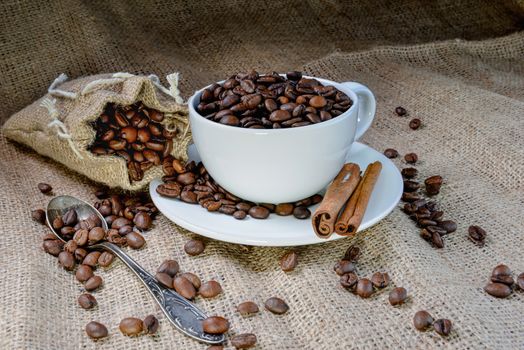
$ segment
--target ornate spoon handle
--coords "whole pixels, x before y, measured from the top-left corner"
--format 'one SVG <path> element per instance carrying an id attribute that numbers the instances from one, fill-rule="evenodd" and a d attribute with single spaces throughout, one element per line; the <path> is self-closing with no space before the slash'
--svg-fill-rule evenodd
<path id="1" fill-rule="evenodd" d="M 203 332 L 201 321 L 207 317 L 204 313 L 193 304 L 181 296 L 173 290 L 169 289 L 158 283 L 154 277 L 137 263 L 119 247 L 109 242 L 103 242 L 92 247 L 93 248 L 99 248 L 109 250 L 117 256 L 136 274 L 159 305 L 164 313 L 173 325 L 183 333 L 193 338 L 206 343 L 213 344 L 223 343 L 225 339 L 224 335 L 216 335 Z"/>

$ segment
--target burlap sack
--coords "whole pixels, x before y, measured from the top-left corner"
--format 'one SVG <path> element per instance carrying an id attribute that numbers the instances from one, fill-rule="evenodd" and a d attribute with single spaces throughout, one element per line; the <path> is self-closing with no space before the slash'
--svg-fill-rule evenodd
<path id="1" fill-rule="evenodd" d="M 97 156 L 88 149 L 95 137 L 95 131 L 90 123 L 99 117 L 108 103 L 128 105 L 141 101 L 147 106 L 165 113 L 165 117 L 162 123 L 165 127 L 178 130 L 174 140 L 171 155 L 178 159 L 187 160 L 187 147 L 191 140 L 186 107 L 181 104 L 181 99 L 162 86 L 156 76 L 136 76 L 124 73 L 88 76 L 63 83 L 67 77 L 63 74 L 52 83 L 47 94 L 11 117 L 4 125 L 3 132 L 8 138 L 31 147 L 39 153 L 57 161 L 97 182 L 102 183 L 110 187 L 117 187 L 127 190 L 138 190 L 143 188 L 154 178 L 162 175 L 161 166 L 154 166 L 144 172 L 143 178 L 139 181 L 130 180 L 125 159 L 115 155 Z"/>

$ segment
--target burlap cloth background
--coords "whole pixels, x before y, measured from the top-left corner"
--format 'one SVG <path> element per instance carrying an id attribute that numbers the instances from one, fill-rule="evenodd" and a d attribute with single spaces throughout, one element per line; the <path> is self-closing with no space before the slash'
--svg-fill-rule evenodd
<path id="1" fill-rule="evenodd" d="M 13 0 L 0 3 L 0 116 L 2 120 L 40 96 L 60 71 L 74 77 L 101 72 L 122 71 L 164 74 L 178 70 L 183 74 L 182 89 L 186 97 L 196 88 L 242 69 L 283 70 L 294 68 L 338 81 L 353 80 L 367 84 L 376 94 L 379 106 L 375 123 L 363 140 L 380 151 L 387 147 L 419 153 L 421 178 L 440 173 L 446 181 L 439 199 L 446 216 L 459 222 L 457 232 L 445 238 L 446 248 L 437 251 L 420 238 L 412 221 L 398 209 L 359 239 L 298 248 L 301 260 L 296 272 L 284 274 L 276 262 L 286 249 L 252 248 L 210 241 L 203 256 L 189 258 L 181 248 L 191 235 L 161 217 L 147 237 L 148 247 L 131 255 L 152 272 L 164 258 L 177 258 L 183 270 L 197 273 L 204 279 L 219 279 L 225 291 L 218 299 L 196 301 L 205 311 L 230 317 L 233 332 L 256 332 L 260 349 L 411 348 L 524 349 L 524 292 L 516 292 L 502 301 L 486 295 L 482 289 L 493 266 L 503 261 L 519 273 L 524 271 L 524 224 L 523 197 L 524 147 L 524 34 L 524 3 L 505 1 L 386 1 L 380 2 L 308 1 L 249 3 L 241 1 L 159 2 L 129 4 L 125 1 L 54 2 Z M 39 248 L 44 229 L 30 220 L 30 209 L 44 206 L 49 199 L 37 191 L 36 184 L 42 180 L 53 184 L 56 194 L 70 194 L 93 201 L 93 184 L 50 161 L 1 138 L 0 143 L 0 203 L 2 222 L 0 241 L 0 349 L 61 349 L 203 349 L 207 347 L 181 335 L 172 328 L 136 278 L 120 263 L 102 274 L 106 286 L 96 294 L 100 306 L 94 311 L 84 311 L 75 304 L 81 286 Z M 396 285 L 407 287 L 411 298 L 408 304 L 396 309 L 387 304 L 387 290 L 365 301 L 341 289 L 331 267 L 351 242 L 364 249 L 358 273 L 365 277 L 378 270 L 388 271 Z M 282 317 L 265 312 L 245 320 L 233 312 L 235 304 L 250 298 L 260 303 L 273 295 L 284 297 L 292 309 Z M 161 320 L 160 336 L 129 339 L 117 331 L 119 319 L 129 316 L 143 317 L 154 312 Z M 411 324 L 413 313 L 426 308 L 435 316 L 454 320 L 454 332 L 446 340 L 432 332 L 418 333 Z M 92 319 L 109 325 L 111 337 L 95 344 L 84 335 L 83 326 Z M 485 248 L 475 247 L 465 236 L 470 224 L 479 224 L 489 232 Z M 424 121 L 424 128 L 414 132 L 407 127 L 408 119 L 396 117 L 392 111 L 399 104 Z"/>

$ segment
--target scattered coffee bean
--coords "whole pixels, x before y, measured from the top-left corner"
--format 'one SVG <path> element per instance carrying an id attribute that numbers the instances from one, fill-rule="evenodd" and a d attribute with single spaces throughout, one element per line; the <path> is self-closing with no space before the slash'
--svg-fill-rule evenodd
<path id="1" fill-rule="evenodd" d="M 95 269 L 98 263 L 98 260 L 101 254 L 101 252 L 97 251 L 92 251 L 86 256 L 82 262 L 82 264 L 87 265 Z"/>
<path id="2" fill-rule="evenodd" d="M 407 114 L 407 113 L 406 109 L 400 106 L 395 108 L 395 113 L 399 116 L 403 116 Z"/>
<path id="3" fill-rule="evenodd" d="M 298 219 L 306 219 L 310 217 L 311 215 L 311 211 L 307 208 L 303 206 L 299 206 L 294 208 L 293 213 L 294 217 Z"/>
<path id="4" fill-rule="evenodd" d="M 146 212 L 142 211 L 139 211 L 134 217 L 133 222 L 138 229 L 143 230 L 147 230 L 151 228 L 152 222 L 151 216 Z"/>
<path id="5" fill-rule="evenodd" d="M 39 189 L 41 193 L 45 194 L 49 194 L 52 190 L 53 189 L 52 186 L 46 183 L 38 183 L 38 189 Z"/>
<path id="6" fill-rule="evenodd" d="M 471 241 L 480 246 L 484 245 L 487 234 L 485 230 L 478 226 L 474 225 L 468 228 L 468 236 Z"/>
<path id="7" fill-rule="evenodd" d="M 355 267 L 354 263 L 348 260 L 340 260 L 335 264 L 334 269 L 334 270 L 337 274 L 337 275 L 341 276 L 350 272 L 354 272 L 355 271 Z"/>
<path id="8" fill-rule="evenodd" d="M 443 182 L 443 178 L 441 176 L 437 175 L 436 176 L 432 176 L 426 179 L 424 183 L 425 183 L 426 190 L 427 194 L 431 196 L 434 195 L 438 194 L 440 192 L 440 188 Z"/>
<path id="9" fill-rule="evenodd" d="M 161 273 L 165 273 L 169 275 L 171 277 L 175 277 L 179 270 L 179 265 L 177 261 L 173 260 L 165 260 L 160 266 L 157 271 L 157 272 Z"/>
<path id="10" fill-rule="evenodd" d="M 270 213 L 268 209 L 264 207 L 260 206 L 254 206 L 250 208 L 248 213 L 249 213 L 250 216 L 256 219 L 265 219 L 268 217 Z"/>
<path id="11" fill-rule="evenodd" d="M 401 173 L 403 177 L 407 179 L 411 179 L 416 177 L 418 173 L 418 170 L 415 168 L 411 167 L 409 168 L 405 168 L 401 170 Z"/>
<path id="12" fill-rule="evenodd" d="M 177 276 L 173 281 L 173 287 L 176 291 L 178 293 L 185 298 L 190 300 L 194 298 L 196 295 L 196 290 L 193 284 L 186 278 L 181 276 Z"/>
<path id="13" fill-rule="evenodd" d="M 418 157 L 417 154 L 413 153 L 409 153 L 405 155 L 404 158 L 407 163 L 413 164 L 417 162 L 418 161 Z"/>
<path id="14" fill-rule="evenodd" d="M 524 291 L 524 272 L 520 274 L 519 275 L 517 278 L 517 285 L 520 289 Z"/>
<path id="15" fill-rule="evenodd" d="M 188 255 L 195 256 L 200 254 L 204 252 L 205 246 L 203 241 L 195 239 L 190 239 L 184 246 L 184 250 Z"/>
<path id="16" fill-rule="evenodd" d="M 95 275 L 90 278 L 85 282 L 84 286 L 87 291 L 93 291 L 97 289 L 102 285 L 103 281 L 101 277 Z"/>
<path id="17" fill-rule="evenodd" d="M 439 334 L 443 336 L 447 336 L 451 333 L 452 327 L 452 323 L 450 320 L 446 319 L 437 319 L 433 324 L 435 331 Z"/>
<path id="18" fill-rule="evenodd" d="M 164 286 L 168 288 L 173 288 L 173 278 L 169 275 L 166 273 L 161 272 L 157 272 L 155 275 L 156 280 L 162 284 Z"/>
<path id="19" fill-rule="evenodd" d="M 70 253 L 66 251 L 63 251 L 59 253 L 58 258 L 60 265 L 65 269 L 70 271 L 74 269 L 75 265 L 75 260 L 73 254 Z"/>
<path id="20" fill-rule="evenodd" d="M 86 325 L 85 329 L 86 333 L 90 338 L 94 339 L 98 339 L 103 338 L 108 336 L 108 332 L 107 327 L 100 323 L 95 321 L 91 321 Z"/>
<path id="21" fill-rule="evenodd" d="M 502 283 L 494 283 L 492 282 L 487 284 L 484 288 L 485 292 L 486 292 L 491 295 L 498 298 L 504 298 L 508 297 L 511 293 L 512 292 L 511 288 L 507 285 Z"/>
<path id="22" fill-rule="evenodd" d="M 251 301 L 247 301 L 242 303 L 241 303 L 237 306 L 237 310 L 240 314 L 245 315 L 257 313 L 259 312 L 259 308 L 257 304 Z"/>
<path id="23" fill-rule="evenodd" d="M 239 334 L 234 336 L 229 340 L 231 340 L 231 344 L 237 349 L 245 349 L 249 348 L 254 347 L 257 341 L 257 338 L 255 334 L 247 333 L 243 333 L 245 334 Z"/>
<path id="24" fill-rule="evenodd" d="M 388 273 L 376 272 L 372 275 L 371 281 L 374 287 L 377 288 L 384 288 L 388 286 L 390 282 L 390 278 Z"/>
<path id="25" fill-rule="evenodd" d="M 358 277 L 355 273 L 351 272 L 345 274 L 340 277 L 340 282 L 341 286 L 349 290 L 353 290 L 356 286 L 358 281 Z"/>
<path id="26" fill-rule="evenodd" d="M 126 242 L 128 246 L 134 249 L 139 249 L 143 247 L 145 243 L 145 240 L 142 235 L 134 231 L 129 233 L 125 236 Z"/>
<path id="27" fill-rule="evenodd" d="M 353 246 L 353 245 L 349 247 L 348 247 L 344 255 L 343 260 L 347 260 L 353 262 L 357 262 L 360 257 L 360 248 L 357 246 Z"/>
<path id="28" fill-rule="evenodd" d="M 290 271 L 294 270 L 298 263 L 298 256 L 295 252 L 291 251 L 282 256 L 280 260 L 280 265 L 282 270 L 286 272 L 290 272 Z"/>
<path id="29" fill-rule="evenodd" d="M 403 185 L 404 183 L 404 192 L 414 192 L 418 190 L 420 186 L 418 182 L 409 180 L 404 180 Z"/>
<path id="30" fill-rule="evenodd" d="M 41 224 L 45 224 L 46 216 L 45 211 L 41 209 L 36 209 L 31 212 L 32 219 L 37 222 Z"/>
<path id="31" fill-rule="evenodd" d="M 390 304 L 394 306 L 403 304 L 407 298 L 407 291 L 405 288 L 401 287 L 395 287 L 389 294 L 389 300 Z"/>
<path id="32" fill-rule="evenodd" d="M 101 227 L 95 227 L 91 229 L 88 234 L 88 244 L 91 245 L 95 244 L 104 239 L 105 235 L 105 230 Z"/>
<path id="33" fill-rule="evenodd" d="M 128 317 L 121 320 L 120 325 L 119 323 L 119 328 L 122 333 L 123 334 L 127 336 L 136 336 L 140 334 L 144 329 L 144 325 L 142 320 L 137 318 L 132 317 Z"/>
<path id="34" fill-rule="evenodd" d="M 220 284 L 216 281 L 212 280 L 202 283 L 199 289 L 199 293 L 202 297 L 207 298 L 211 298 L 216 296 L 222 293 L 222 288 Z"/>
<path id="35" fill-rule="evenodd" d="M 268 299 L 267 299 L 265 303 L 265 308 L 269 311 L 275 314 L 282 314 L 286 313 L 289 309 L 289 307 L 285 301 L 277 297 L 272 297 Z"/>
<path id="36" fill-rule="evenodd" d="M 221 334 L 226 333 L 229 329 L 229 324 L 228 320 L 222 317 L 218 316 L 212 316 L 207 318 L 202 321 L 202 325 L 204 332 L 212 334 Z"/>
<path id="37" fill-rule="evenodd" d="M 144 330 L 147 334 L 151 335 L 155 334 L 158 330 L 159 326 L 159 322 L 157 318 L 153 315 L 148 315 L 143 321 L 143 326 Z"/>
<path id="38" fill-rule="evenodd" d="M 114 255 L 112 253 L 108 252 L 102 252 L 102 253 L 98 259 L 98 265 L 103 266 L 101 267 L 106 267 L 110 266 L 114 259 Z"/>
<path id="39" fill-rule="evenodd" d="M 368 279 L 366 278 L 362 278 L 358 280 L 356 287 L 356 294 L 361 297 L 364 298 L 368 298 L 372 295 L 374 291 L 372 282 Z"/>
<path id="40" fill-rule="evenodd" d="M 417 118 L 413 118 L 409 123 L 409 127 L 414 130 L 417 130 L 422 124 L 421 120 Z"/>
<path id="41" fill-rule="evenodd" d="M 427 311 L 423 310 L 416 312 L 413 319 L 413 323 L 416 329 L 420 331 L 424 331 L 428 329 L 433 323 L 433 318 Z"/>
<path id="42" fill-rule="evenodd" d="M 457 223 L 451 220 L 444 220 L 439 223 L 439 227 L 443 228 L 446 232 L 447 233 L 451 233 L 457 230 Z"/>
<path id="43" fill-rule="evenodd" d="M 397 158 L 399 155 L 398 151 L 394 149 L 390 148 L 389 148 L 384 151 L 384 155 L 388 158 L 393 159 L 393 158 Z"/>
<path id="44" fill-rule="evenodd" d="M 85 309 L 89 309 L 93 308 L 97 305 L 97 301 L 95 297 L 93 295 L 86 293 L 83 294 L 78 297 L 78 302 L 81 307 Z"/>
<path id="45" fill-rule="evenodd" d="M 201 280 L 194 274 L 189 272 L 185 272 L 180 275 L 181 277 L 185 277 L 187 279 L 192 283 L 196 290 L 198 290 L 201 286 Z"/>
<path id="46" fill-rule="evenodd" d="M 80 282 L 84 282 L 88 281 L 92 276 L 93 278 L 93 271 L 91 267 L 87 265 L 79 265 L 75 274 L 76 279 Z"/>
<path id="47" fill-rule="evenodd" d="M 512 273 L 511 269 L 506 265 L 504 264 L 500 264 L 496 266 L 492 271 L 491 277 L 500 278 L 502 279 L 503 278 L 508 276 L 511 277 Z"/>
<path id="48" fill-rule="evenodd" d="M 65 244 L 61 241 L 57 239 L 53 239 L 49 240 L 45 240 L 42 245 L 45 252 L 49 254 L 54 256 L 58 256 L 62 250 L 64 245 Z"/>

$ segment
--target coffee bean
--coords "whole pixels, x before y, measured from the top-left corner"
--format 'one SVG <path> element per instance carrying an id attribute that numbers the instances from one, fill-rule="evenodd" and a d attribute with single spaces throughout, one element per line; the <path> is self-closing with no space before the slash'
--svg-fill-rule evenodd
<path id="1" fill-rule="evenodd" d="M 282 270 L 286 272 L 289 272 L 294 270 L 298 263 L 298 256 L 295 252 L 291 251 L 283 255 L 280 260 L 280 265 Z"/>
<path id="2" fill-rule="evenodd" d="M 241 303 L 237 306 L 237 310 L 240 314 L 245 315 L 258 313 L 259 312 L 259 308 L 257 304 L 251 301 L 247 301 L 242 303 Z"/>
<path id="3" fill-rule="evenodd" d="M 372 275 L 371 281 L 374 287 L 377 288 L 384 288 L 388 286 L 390 282 L 390 278 L 388 273 L 376 272 Z"/>
<path id="4" fill-rule="evenodd" d="M 366 278 L 362 278 L 358 280 L 356 287 L 356 294 L 361 297 L 364 298 L 368 298 L 372 295 L 374 291 L 372 282 L 368 279 Z"/>
<path id="5" fill-rule="evenodd" d="M 52 190 L 53 189 L 52 186 L 46 183 L 38 183 L 38 189 L 39 189 L 41 193 L 45 194 L 49 194 Z"/>
<path id="6" fill-rule="evenodd" d="M 403 192 L 401 199 L 403 201 L 411 203 L 421 199 L 417 193 L 413 192 Z"/>
<path id="7" fill-rule="evenodd" d="M 103 281 L 101 277 L 99 276 L 94 275 L 85 282 L 84 286 L 87 291 L 93 291 L 97 289 L 102 285 Z"/>
<path id="8" fill-rule="evenodd" d="M 46 215 L 43 209 L 36 209 L 31 212 L 32 219 L 37 222 L 41 224 L 44 224 L 46 219 Z"/>
<path id="9" fill-rule="evenodd" d="M 518 287 L 522 290 L 524 291 L 524 272 L 520 274 L 519 274 L 517 278 L 517 282 L 516 282 Z"/>
<path id="10" fill-rule="evenodd" d="M 395 113 L 399 116 L 403 116 L 407 114 L 407 113 L 406 109 L 400 106 L 395 108 Z"/>
<path id="11" fill-rule="evenodd" d="M 325 98 L 321 96 L 313 96 L 309 101 L 309 105 L 315 108 L 323 108 L 325 105 L 326 107 L 327 102 Z"/>
<path id="12" fill-rule="evenodd" d="M 271 297 L 265 301 L 265 308 L 269 311 L 275 314 L 282 314 L 286 313 L 289 309 L 289 307 L 285 301 L 277 297 Z"/>
<path id="13" fill-rule="evenodd" d="M 142 235 L 138 233 L 133 231 L 133 232 L 128 233 L 125 237 L 127 245 L 133 249 L 139 249 L 143 247 L 146 242 Z"/>
<path id="14" fill-rule="evenodd" d="M 407 298 L 407 291 L 405 288 L 401 287 L 397 287 L 390 291 L 389 296 L 389 300 L 390 304 L 394 306 L 403 304 Z"/>
<path id="15" fill-rule="evenodd" d="M 292 116 L 290 113 L 290 112 L 283 110 L 275 110 L 270 114 L 269 119 L 272 122 L 283 122 L 292 118 Z"/>
<path id="16" fill-rule="evenodd" d="M 257 341 L 257 338 L 255 334 L 249 333 L 243 333 L 245 334 L 240 334 L 233 336 L 230 340 L 232 345 L 237 349 L 245 349 L 249 348 L 254 347 Z"/>
<path id="17" fill-rule="evenodd" d="M 250 208 L 248 213 L 249 213 L 250 216 L 257 219 L 266 219 L 269 215 L 270 213 L 268 209 L 261 206 L 254 206 Z"/>
<path id="18" fill-rule="evenodd" d="M 107 252 L 102 252 L 98 259 L 98 265 L 103 266 L 101 267 L 106 267 L 110 266 L 114 258 L 114 256 L 112 253 L 105 251 Z"/>
<path id="19" fill-rule="evenodd" d="M 444 220 L 446 221 L 442 221 L 437 225 L 442 228 L 447 232 L 445 233 L 451 233 L 456 231 L 457 227 L 457 223 L 451 220 Z"/>
<path id="20" fill-rule="evenodd" d="M 53 239 L 49 240 L 45 240 L 43 243 L 43 248 L 45 252 L 49 254 L 54 256 L 58 256 L 62 250 L 64 243 L 61 241 L 57 239 Z"/>
<path id="21" fill-rule="evenodd" d="M 171 277 L 173 277 L 178 273 L 179 269 L 179 265 L 177 261 L 173 260 L 165 260 L 160 266 L 157 271 L 157 272 L 161 273 L 165 273 L 169 275 Z"/>
<path id="22" fill-rule="evenodd" d="M 173 286 L 173 278 L 169 275 L 166 273 L 161 272 L 157 272 L 155 276 L 156 280 L 166 287 L 168 288 L 172 288 Z"/>
<path id="23" fill-rule="evenodd" d="M 393 158 L 397 158 L 399 155 L 398 151 L 394 150 L 396 149 L 389 148 L 384 151 L 384 155 L 388 158 L 392 159 Z"/>
<path id="24" fill-rule="evenodd" d="M 437 319 L 433 324 L 435 331 L 439 334 L 443 336 L 447 336 L 451 333 L 452 327 L 452 323 L 450 320 L 446 319 Z"/>
<path id="25" fill-rule="evenodd" d="M 224 350 L 224 347 L 221 345 L 213 345 L 209 346 L 206 350 Z"/>
<path id="26" fill-rule="evenodd" d="M 138 229 L 143 230 L 147 230 L 151 228 L 152 222 L 151 216 L 146 212 L 140 211 L 134 217 L 133 222 Z"/>
<path id="27" fill-rule="evenodd" d="M 418 182 L 409 180 L 404 180 L 403 185 L 404 183 L 404 192 L 413 192 L 418 190 L 420 186 Z"/>
<path id="28" fill-rule="evenodd" d="M 416 329 L 420 331 L 424 331 L 428 329 L 433 323 L 433 318 L 428 312 L 424 310 L 419 310 L 421 311 L 416 312 L 413 319 L 413 323 Z"/>
<path id="29" fill-rule="evenodd" d="M 409 123 L 409 127 L 414 130 L 416 130 L 420 127 L 422 123 L 420 119 L 417 118 L 413 118 Z"/>
<path id="30" fill-rule="evenodd" d="M 444 243 L 441 236 L 438 232 L 432 232 L 431 235 L 431 241 L 436 248 L 442 248 L 444 247 Z"/>
<path id="31" fill-rule="evenodd" d="M 119 230 L 120 228 L 124 226 L 128 226 L 132 224 L 132 222 L 128 219 L 124 217 L 119 217 L 113 221 L 110 228 Z"/>
<path id="32" fill-rule="evenodd" d="M 99 227 L 95 227 L 91 229 L 88 234 L 88 244 L 92 245 L 104 239 L 105 235 L 105 231 L 103 228 Z"/>
<path id="33" fill-rule="evenodd" d="M 359 260 L 361 251 L 360 252 L 360 248 L 357 246 L 353 246 L 353 245 L 348 247 L 344 255 L 343 260 L 347 260 L 352 262 L 356 262 Z"/>
<path id="34" fill-rule="evenodd" d="M 87 265 L 93 268 L 94 268 L 97 266 L 98 260 L 101 254 L 101 252 L 97 251 L 92 251 L 86 256 L 82 262 L 82 264 Z"/>
<path id="35" fill-rule="evenodd" d="M 141 319 L 136 318 L 132 317 L 128 317 L 121 320 L 120 325 L 119 323 L 119 328 L 122 333 L 123 334 L 127 336 L 135 336 L 141 334 L 144 329 L 144 325 Z"/>
<path id="36" fill-rule="evenodd" d="M 471 241 L 478 245 L 482 246 L 484 245 L 487 234 L 485 230 L 478 226 L 474 225 L 473 225 L 468 228 L 468 236 Z"/>
<path id="37" fill-rule="evenodd" d="M 212 316 L 207 318 L 202 321 L 202 327 L 204 332 L 211 334 L 221 334 L 226 333 L 229 329 L 229 324 L 228 320 L 222 317 L 218 316 Z"/>
<path id="38" fill-rule="evenodd" d="M 302 77 L 302 73 L 299 71 L 291 71 L 286 73 L 286 77 L 290 80 L 295 81 L 299 81 Z"/>
<path id="39" fill-rule="evenodd" d="M 352 272 L 356 269 L 354 263 L 348 260 L 341 260 L 336 263 L 334 267 L 334 271 L 340 276 L 350 272 Z"/>
<path id="40" fill-rule="evenodd" d="M 156 192 L 162 196 L 168 197 L 171 198 L 175 198 L 180 196 L 182 189 L 181 185 L 175 182 L 173 183 L 160 184 L 156 189 Z"/>
<path id="41" fill-rule="evenodd" d="M 57 216 L 53 220 L 52 225 L 55 230 L 60 230 L 64 225 L 62 218 Z"/>
<path id="42" fill-rule="evenodd" d="M 70 252 L 68 253 L 74 254 L 76 250 L 78 247 L 77 243 L 73 240 L 68 240 L 70 241 L 67 241 L 63 248 L 65 252 Z"/>
<path id="43" fill-rule="evenodd" d="M 354 273 L 352 272 L 348 272 L 350 273 L 343 274 L 340 278 L 340 284 L 345 288 L 349 290 L 353 290 L 357 284 L 358 280 L 358 276 Z"/>
<path id="44" fill-rule="evenodd" d="M 74 209 L 70 209 L 63 215 L 62 216 L 62 221 L 64 226 L 73 226 L 77 221 L 77 214 L 75 210 Z"/>
<path id="45" fill-rule="evenodd" d="M 492 275 L 490 279 L 491 279 L 492 282 L 496 283 L 500 283 L 505 284 L 511 287 L 513 286 L 514 282 L 514 280 L 512 276 L 508 275 L 501 275 L 495 276 L 497 275 Z"/>
<path id="46" fill-rule="evenodd" d="M 238 220 L 243 220 L 247 215 L 248 214 L 244 211 L 242 210 L 238 210 L 233 213 L 233 217 Z"/>
<path id="47" fill-rule="evenodd" d="M 298 219 L 306 219 L 310 217 L 311 215 L 311 213 L 309 209 L 305 207 L 300 206 L 294 208 L 293 213 L 294 217 Z"/>
<path id="48" fill-rule="evenodd" d="M 402 169 L 401 173 L 404 178 L 411 179 L 417 176 L 418 172 L 418 170 L 414 168 L 410 167 L 411 168 L 406 168 Z"/>
<path id="49" fill-rule="evenodd" d="M 184 277 L 180 276 L 177 276 L 173 281 L 173 287 L 176 291 L 178 293 L 182 296 L 187 299 L 193 299 L 196 295 L 196 290 L 194 286 L 191 282 L 191 281 Z"/>
<path id="50" fill-rule="evenodd" d="M 184 250 L 188 255 L 195 256 L 200 254 L 204 252 L 205 248 L 204 242 L 200 240 L 192 239 L 187 242 L 184 246 Z"/>
<path id="51" fill-rule="evenodd" d="M 97 305 L 97 301 L 95 297 L 92 295 L 88 293 L 83 293 L 85 294 L 80 295 L 78 299 L 78 302 L 81 307 L 85 309 L 89 309 L 93 308 Z"/>
<path id="52" fill-rule="evenodd" d="M 63 251 L 59 253 L 58 258 L 60 265 L 65 269 L 70 271 L 74 269 L 75 265 L 75 261 L 74 256 L 69 252 Z"/>
<path id="53" fill-rule="evenodd" d="M 435 195 L 439 193 L 440 189 L 441 186 L 443 182 L 443 178 L 441 176 L 437 175 L 436 176 L 432 176 L 426 179 L 424 183 L 425 183 L 426 191 L 428 195 Z"/>
<path id="54" fill-rule="evenodd" d="M 413 153 L 409 153 L 405 155 L 404 158 L 407 163 L 413 164 L 417 162 L 418 161 L 418 157 L 417 154 Z"/>
<path id="55" fill-rule="evenodd" d="M 199 289 L 199 293 L 202 297 L 207 298 L 211 298 L 216 296 L 221 293 L 222 293 L 222 289 L 221 285 L 217 282 L 213 280 L 211 280 L 201 284 L 201 286 Z"/>
<path id="56" fill-rule="evenodd" d="M 148 315 L 143 321 L 143 328 L 146 333 L 150 335 L 151 335 L 155 334 L 158 330 L 159 326 L 159 322 L 157 318 L 153 315 Z"/>
<path id="57" fill-rule="evenodd" d="M 93 275 L 93 271 L 91 267 L 87 265 L 81 264 L 83 265 L 79 265 L 75 274 L 76 279 L 80 282 L 85 282 L 90 279 Z"/>
<path id="58" fill-rule="evenodd" d="M 95 321 L 91 321 L 86 325 L 85 329 L 86 333 L 90 338 L 94 339 L 98 339 L 103 338 L 108 336 L 108 332 L 107 327 L 100 323 Z"/>
<path id="59" fill-rule="evenodd" d="M 185 202 L 187 203 L 196 204 L 197 202 L 197 197 L 195 193 L 191 191 L 182 191 L 180 195 L 180 199 Z"/>

